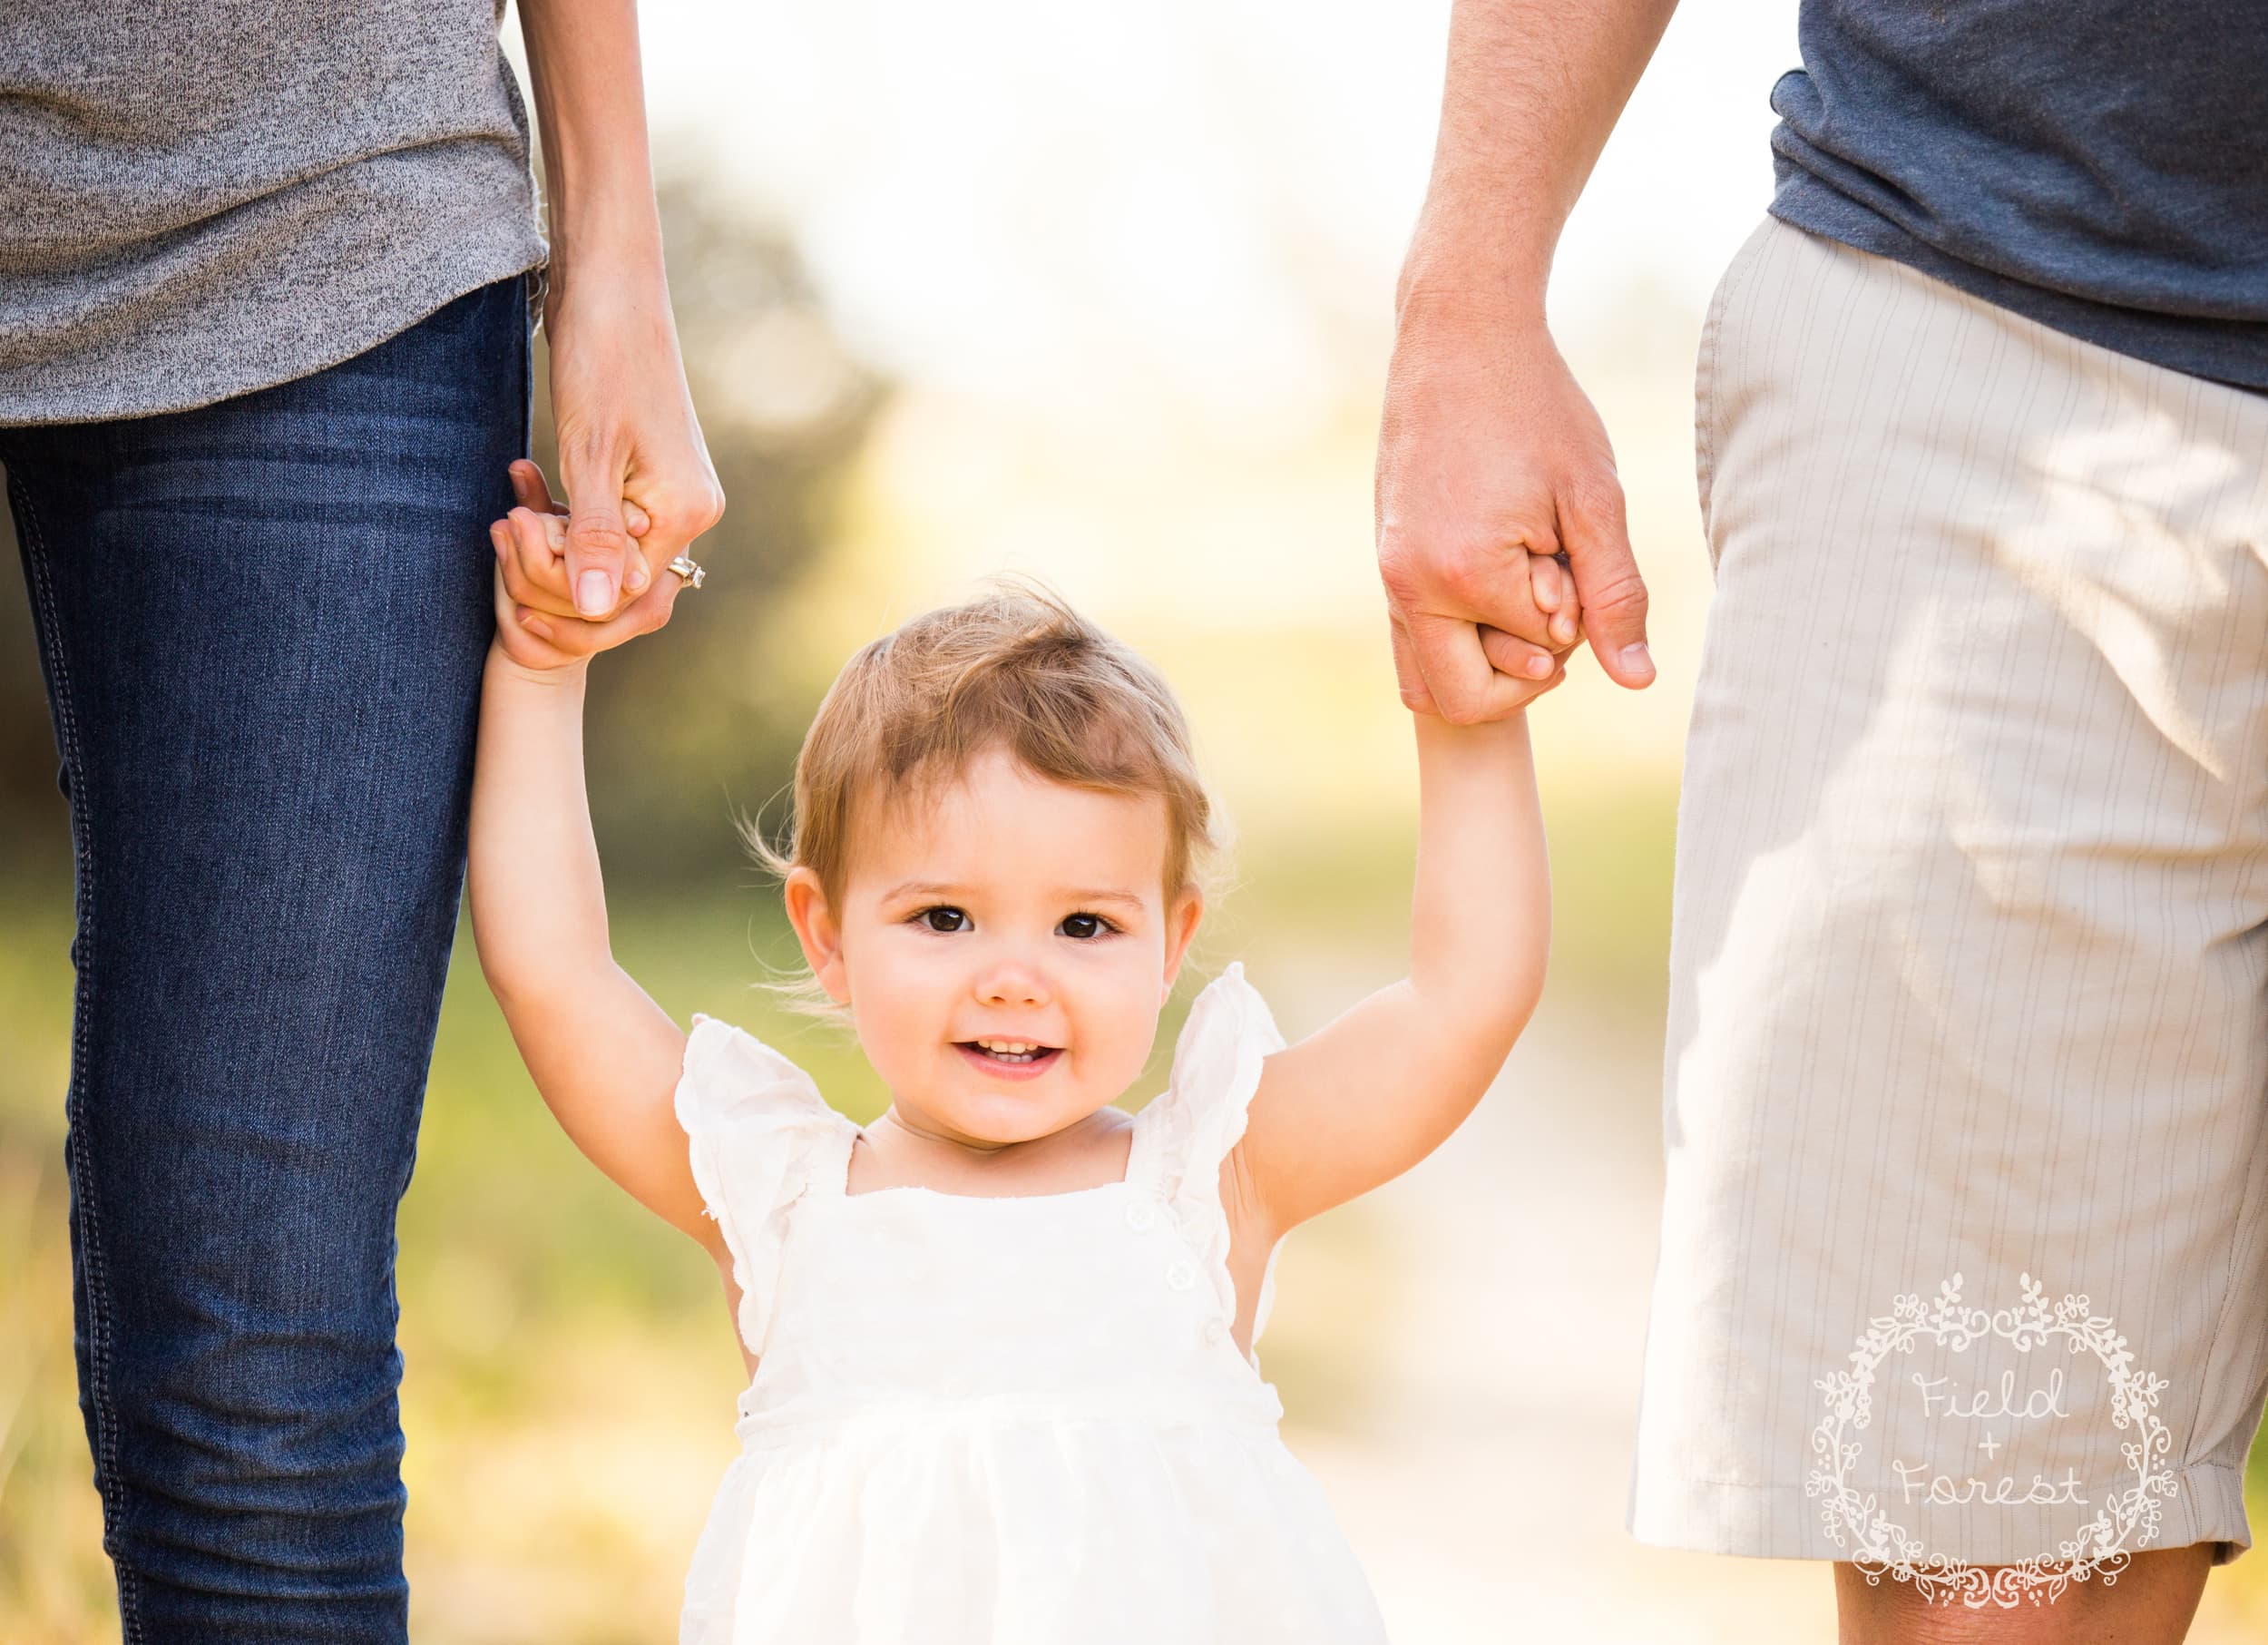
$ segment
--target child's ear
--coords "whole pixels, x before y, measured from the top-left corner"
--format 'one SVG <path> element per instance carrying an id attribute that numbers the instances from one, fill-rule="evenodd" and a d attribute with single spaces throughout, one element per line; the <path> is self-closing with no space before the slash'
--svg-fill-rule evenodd
<path id="1" fill-rule="evenodd" d="M 1167 944 L 1161 1000 L 1169 997 L 1182 963 L 1206 910 L 1202 893 L 1197 886 L 1185 886 L 1169 906 L 1167 916 Z"/>
<path id="2" fill-rule="evenodd" d="M 840 1004 L 849 1001 L 840 926 L 827 903 L 816 872 L 805 866 L 793 868 L 783 884 L 782 894 L 786 910 L 810 970 L 829 995 Z"/>

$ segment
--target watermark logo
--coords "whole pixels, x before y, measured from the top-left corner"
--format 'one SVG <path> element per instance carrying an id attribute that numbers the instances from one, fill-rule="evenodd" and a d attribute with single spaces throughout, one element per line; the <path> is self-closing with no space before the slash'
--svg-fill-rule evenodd
<path id="1" fill-rule="evenodd" d="M 1958 1273 L 1926 1304 L 1918 1294 L 1896 1297 L 1890 1315 L 1871 1320 L 1843 1370 L 1813 1382 L 1824 1396 L 1825 1414 L 1813 1432 L 1806 1493 L 1822 1502 L 1828 1536 L 1873 1583 L 1890 1574 L 1933 1601 L 1979 1607 L 2051 1602 L 2075 1582 L 2098 1579 L 2107 1586 L 2158 1531 L 2163 1502 L 2175 1494 L 2170 1433 L 2156 1413 L 2165 1381 L 2136 1367 L 2126 1338 L 2079 1294 L 2050 1303 L 2044 1287 L 2024 1273 L 2018 1305 L 1995 1310 L 1965 1306 Z M 1937 1509 L 2067 1509 L 2078 1529 L 2048 1553 L 1989 1571 L 1931 1551 L 1909 1527 Z M 2129 1435 L 2119 1446 L 2127 1473 L 2097 1502 L 2076 1470 L 2020 1466 L 2049 1454 L 2056 1424 L 2089 1418 L 2106 1405 L 2110 1425 Z M 1865 1466 L 1862 1435 L 1877 1415 L 1877 1394 L 1895 1446 L 1885 1468 Z M 1922 1454 L 1900 1454 L 1919 1437 Z"/>

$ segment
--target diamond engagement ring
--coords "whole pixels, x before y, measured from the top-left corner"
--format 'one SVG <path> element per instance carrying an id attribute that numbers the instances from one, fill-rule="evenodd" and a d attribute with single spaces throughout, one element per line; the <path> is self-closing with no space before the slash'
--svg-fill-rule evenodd
<path id="1" fill-rule="evenodd" d="M 681 553 L 669 562 L 665 569 L 677 574 L 692 589 L 699 589 L 705 579 L 706 570 L 688 554 Z"/>

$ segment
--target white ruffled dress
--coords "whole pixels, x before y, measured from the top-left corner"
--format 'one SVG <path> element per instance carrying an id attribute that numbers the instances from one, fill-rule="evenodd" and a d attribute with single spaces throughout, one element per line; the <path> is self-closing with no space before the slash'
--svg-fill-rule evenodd
<path id="1" fill-rule="evenodd" d="M 721 1483 L 687 1579 L 683 1645 L 1335 1645 L 1385 1638 L 1371 1591 L 1316 1485 L 1281 1444 L 1276 1393 L 1230 1339 L 1237 1309 L 1217 1168 L 1242 1132 L 1263 1057 L 1284 1044 L 1265 1004 L 1234 964 L 1198 995 L 1177 1044 L 1169 1087 L 1136 1117 L 1126 1179 L 1089 1190 L 1026 1198 L 975 1199 L 909 1187 L 845 1192 L 855 1125 L 828 1107 L 807 1073 L 742 1030 L 697 1017 L 675 1102 L 699 1187 L 727 1239 L 743 1295 L 738 1324 L 760 1366 L 738 1404 L 740 1452 Z"/>

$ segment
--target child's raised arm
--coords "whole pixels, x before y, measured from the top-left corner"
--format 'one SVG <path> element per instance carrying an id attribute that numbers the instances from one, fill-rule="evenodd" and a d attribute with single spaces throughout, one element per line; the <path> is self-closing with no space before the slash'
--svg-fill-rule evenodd
<path id="1" fill-rule="evenodd" d="M 1277 1233 L 1404 1172 L 1441 1144 L 1480 1101 L 1533 1012 L 1542 987 L 1549 935 L 1549 884 L 1545 839 L 1524 710 L 1491 723 L 1460 726 L 1429 714 L 1413 714 L 1419 757 L 1421 813 L 1409 975 L 1364 999 L 1305 1039 L 1266 1059 L 1246 1134 L 1227 1169 L 1243 1171 L 1240 1197 Z"/>
<path id="2" fill-rule="evenodd" d="M 587 658 L 538 666 L 559 652 L 522 637 L 499 583 L 499 639 L 490 653 L 484 679 L 471 822 L 468 885 L 474 935 L 484 974 L 542 1096 L 579 1149 L 635 1198 L 717 1253 L 721 1237 L 704 1211 L 672 1105 L 686 1043 L 680 1028 L 614 963 L 585 789 L 582 723 Z M 514 511 L 514 531 L 543 530 L 525 509 Z"/>

